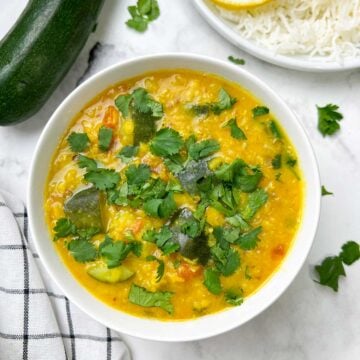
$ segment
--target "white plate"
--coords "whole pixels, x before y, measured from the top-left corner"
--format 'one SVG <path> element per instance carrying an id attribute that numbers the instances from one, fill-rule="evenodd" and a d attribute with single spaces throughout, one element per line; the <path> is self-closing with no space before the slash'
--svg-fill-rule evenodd
<path id="1" fill-rule="evenodd" d="M 200 13 L 213 28 L 229 41 L 238 47 L 256 57 L 273 64 L 284 67 L 297 70 L 313 72 L 333 72 L 342 71 L 360 68 L 360 58 L 350 59 L 340 63 L 329 59 L 325 57 L 294 56 L 279 55 L 258 45 L 252 41 L 242 38 L 238 32 L 233 27 L 231 22 L 221 18 L 215 6 L 209 0 L 193 0 Z"/>

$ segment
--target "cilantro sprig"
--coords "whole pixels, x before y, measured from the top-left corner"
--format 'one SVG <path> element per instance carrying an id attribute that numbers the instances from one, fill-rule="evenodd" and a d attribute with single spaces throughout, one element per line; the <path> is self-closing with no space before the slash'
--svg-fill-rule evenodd
<path id="1" fill-rule="evenodd" d="M 90 143 L 90 139 L 86 133 L 81 133 L 73 132 L 68 136 L 67 140 L 72 151 L 75 152 L 81 152 L 85 151 L 88 147 Z"/>
<path id="2" fill-rule="evenodd" d="M 147 30 L 149 22 L 153 21 L 159 17 L 160 11 L 157 0 L 138 0 L 136 5 L 127 7 L 132 18 L 126 22 L 127 26 L 139 32 L 144 32 Z"/>
<path id="3" fill-rule="evenodd" d="M 326 106 L 322 107 L 317 106 L 318 116 L 318 129 L 324 137 L 328 135 L 332 135 L 337 132 L 340 128 L 339 122 L 343 119 L 343 115 L 339 112 L 338 113 L 339 106 L 332 104 L 327 104 Z"/>

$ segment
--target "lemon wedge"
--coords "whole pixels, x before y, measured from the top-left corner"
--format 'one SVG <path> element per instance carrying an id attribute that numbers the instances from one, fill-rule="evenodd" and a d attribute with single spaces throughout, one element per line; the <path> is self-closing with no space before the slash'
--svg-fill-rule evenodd
<path id="1" fill-rule="evenodd" d="M 238 10 L 250 8 L 262 5 L 271 1 L 273 0 L 212 0 L 215 4 L 227 9 L 236 10 Z"/>

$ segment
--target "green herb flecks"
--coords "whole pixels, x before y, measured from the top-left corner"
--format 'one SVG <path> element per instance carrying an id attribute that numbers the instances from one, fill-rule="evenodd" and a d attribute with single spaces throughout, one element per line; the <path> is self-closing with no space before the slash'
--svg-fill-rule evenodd
<path id="1" fill-rule="evenodd" d="M 322 107 L 317 106 L 318 116 L 318 129 L 323 136 L 332 135 L 337 132 L 340 128 L 339 120 L 340 122 L 343 118 L 343 116 L 339 111 L 338 113 L 339 106 L 332 104 L 327 104 L 326 106 Z"/>
<path id="2" fill-rule="evenodd" d="M 229 57 L 228 55 L 228 60 L 233 63 L 237 65 L 245 65 L 245 60 L 241 58 L 233 57 L 235 56 L 230 55 Z"/>

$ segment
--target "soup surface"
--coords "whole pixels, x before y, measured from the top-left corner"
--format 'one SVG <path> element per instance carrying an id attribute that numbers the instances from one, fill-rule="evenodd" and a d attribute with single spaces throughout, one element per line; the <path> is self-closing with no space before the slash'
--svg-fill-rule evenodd
<path id="1" fill-rule="evenodd" d="M 258 289 L 277 269 L 290 247 L 301 220 L 303 187 L 295 150 L 269 110 L 241 87 L 210 74 L 179 70 L 155 72 L 124 81 L 106 90 L 85 107 L 76 117 L 59 144 L 51 164 L 45 197 L 45 214 L 58 253 L 75 278 L 95 296 L 112 307 L 139 316 L 164 320 L 189 319 L 223 310 L 228 307 L 241 305 L 244 299 Z"/>

